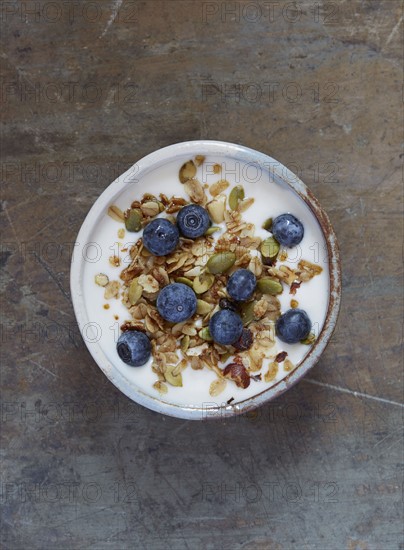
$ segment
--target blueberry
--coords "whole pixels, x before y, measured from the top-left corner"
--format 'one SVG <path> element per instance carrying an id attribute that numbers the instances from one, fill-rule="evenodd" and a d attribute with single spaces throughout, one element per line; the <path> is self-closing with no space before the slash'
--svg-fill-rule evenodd
<path id="1" fill-rule="evenodd" d="M 249 299 L 252 295 L 255 289 L 256 285 L 256 277 L 250 270 L 246 269 L 237 269 L 230 277 L 227 283 L 227 290 L 230 297 L 237 301 L 245 301 Z"/>
<path id="2" fill-rule="evenodd" d="M 157 299 L 157 308 L 160 315 L 166 320 L 170 322 L 177 323 L 185 321 L 195 314 L 197 305 L 197 300 L 194 292 L 188 285 L 181 283 L 173 283 L 164 287 L 160 292 Z"/>
<path id="3" fill-rule="evenodd" d="M 178 227 L 182 235 L 188 238 L 195 239 L 205 234 L 210 224 L 210 219 L 206 210 L 202 206 L 191 204 L 182 208 L 178 213 L 177 220 Z"/>
<path id="4" fill-rule="evenodd" d="M 291 344 L 299 342 L 304 339 L 309 335 L 311 328 L 311 322 L 306 312 L 300 309 L 289 309 L 287 312 L 280 316 L 276 322 L 276 335 L 284 342 Z"/>
<path id="5" fill-rule="evenodd" d="M 149 360 L 151 353 L 151 344 L 149 338 L 143 332 L 137 331 L 127 331 L 122 333 L 117 342 L 117 352 L 122 361 L 131 366 L 138 367 L 144 365 Z"/>
<path id="6" fill-rule="evenodd" d="M 149 223 L 145 228 L 143 234 L 143 242 L 146 249 L 153 254 L 157 256 L 164 256 L 174 251 L 179 242 L 179 232 L 177 227 L 167 219 L 161 218 L 156 218 Z"/>
<path id="7" fill-rule="evenodd" d="M 227 309 L 223 309 L 215 313 L 210 320 L 209 325 L 209 329 L 213 340 L 219 344 L 226 345 L 232 344 L 240 338 L 243 329 L 243 325 L 239 315 L 232 311 Z"/>
<path id="8" fill-rule="evenodd" d="M 273 220 L 272 228 L 272 232 L 274 236 L 281 245 L 288 247 L 292 247 L 298 244 L 302 241 L 304 234 L 304 228 L 302 223 L 296 217 L 291 214 L 286 213 L 280 215 Z"/>

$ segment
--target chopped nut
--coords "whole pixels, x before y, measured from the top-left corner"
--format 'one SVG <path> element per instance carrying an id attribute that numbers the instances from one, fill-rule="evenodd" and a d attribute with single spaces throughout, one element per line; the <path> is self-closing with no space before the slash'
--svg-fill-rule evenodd
<path id="1" fill-rule="evenodd" d="M 243 364 L 237 363 L 234 362 L 226 366 L 223 371 L 223 376 L 229 378 L 235 382 L 237 386 L 246 389 L 250 384 L 250 378 Z"/>
<path id="2" fill-rule="evenodd" d="M 109 283 L 109 279 L 108 276 L 102 273 L 100 273 L 95 276 L 95 283 L 99 286 L 104 287 Z"/>
<path id="3" fill-rule="evenodd" d="M 275 379 L 279 369 L 278 364 L 275 362 L 273 362 L 269 364 L 268 370 L 264 376 L 264 381 L 267 382 L 273 381 Z"/>
<path id="4" fill-rule="evenodd" d="M 150 217 L 154 217 L 158 215 L 160 211 L 159 204 L 153 201 L 149 201 L 144 203 L 141 205 L 141 210 L 144 216 Z"/>
<path id="5" fill-rule="evenodd" d="M 159 289 L 159 284 L 157 280 L 151 275 L 142 275 L 138 278 L 138 282 L 143 288 L 146 292 L 157 292 Z"/>
<path id="6" fill-rule="evenodd" d="M 157 390 L 160 394 L 166 394 L 168 393 L 168 389 L 166 384 L 163 382 L 159 380 L 153 384 L 153 388 Z"/>
<path id="7" fill-rule="evenodd" d="M 302 282 L 298 282 L 294 281 L 291 285 L 289 294 L 295 295 L 298 288 L 300 287 L 301 283 Z"/>
<path id="8" fill-rule="evenodd" d="M 110 281 L 105 287 L 104 298 L 106 299 L 117 298 L 119 297 L 120 283 L 117 281 Z"/>
<path id="9" fill-rule="evenodd" d="M 292 371 L 295 367 L 292 362 L 288 359 L 286 358 L 283 365 L 286 372 L 288 372 Z"/>
<path id="10" fill-rule="evenodd" d="M 224 220 L 224 216 L 226 200 L 226 195 L 218 195 L 211 201 L 206 204 L 206 207 L 211 218 L 214 223 L 222 223 Z"/>
<path id="11" fill-rule="evenodd" d="M 226 380 L 222 379 L 223 378 L 219 378 L 215 380 L 210 384 L 209 393 L 212 397 L 216 397 L 217 396 L 224 391 L 225 388 L 227 383 Z"/>
<path id="12" fill-rule="evenodd" d="M 193 202 L 197 204 L 203 204 L 206 200 L 206 195 L 204 190 L 201 184 L 198 180 L 194 179 L 189 179 L 184 185 L 185 190 Z"/>
<path id="13" fill-rule="evenodd" d="M 203 163 L 206 157 L 202 155 L 196 155 L 195 160 L 196 165 L 199 166 Z"/>
<path id="14" fill-rule="evenodd" d="M 121 262 L 120 258 L 119 257 L 114 255 L 109 258 L 109 262 L 112 266 L 117 267 L 119 267 Z"/>
<path id="15" fill-rule="evenodd" d="M 299 306 L 299 302 L 297 300 L 293 299 L 290 302 L 291 309 L 292 308 L 297 308 Z"/>
<path id="16" fill-rule="evenodd" d="M 120 228 L 117 233 L 118 237 L 118 238 L 123 239 L 125 235 L 125 230 L 124 228 Z"/>

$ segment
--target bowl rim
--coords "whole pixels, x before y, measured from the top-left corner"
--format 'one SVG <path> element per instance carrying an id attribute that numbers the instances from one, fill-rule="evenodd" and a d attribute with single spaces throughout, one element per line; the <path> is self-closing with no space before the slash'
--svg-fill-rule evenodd
<path id="1" fill-rule="evenodd" d="M 302 180 L 280 162 L 266 154 L 238 144 L 212 140 L 195 140 L 176 143 L 157 150 L 143 157 L 117 178 L 104 190 L 91 207 L 78 233 L 73 250 L 70 275 L 70 287 L 74 311 L 82 336 L 84 328 L 92 321 L 88 320 L 82 289 L 82 275 L 84 267 L 84 260 L 81 254 L 78 262 L 74 250 L 80 250 L 80 243 L 90 243 L 89 239 L 95 223 L 100 216 L 124 189 L 128 185 L 138 182 L 140 175 L 178 157 L 193 156 L 200 154 L 229 156 L 237 160 L 251 162 L 267 167 L 270 162 L 272 178 L 276 181 L 280 181 L 292 188 L 308 206 L 318 221 L 324 235 L 327 247 L 329 270 L 329 303 L 323 327 L 316 341 L 304 358 L 292 372 L 269 388 L 233 405 L 209 406 L 214 403 L 202 403 L 202 407 L 188 407 L 165 402 L 144 392 L 130 384 L 126 378 L 109 361 L 98 343 L 90 342 L 83 337 L 87 348 L 97 364 L 112 383 L 130 399 L 156 412 L 179 418 L 197 420 L 224 418 L 248 412 L 279 396 L 304 377 L 317 362 L 325 349 L 335 329 L 341 302 L 341 264 L 337 238 L 327 215 L 318 201 Z"/>

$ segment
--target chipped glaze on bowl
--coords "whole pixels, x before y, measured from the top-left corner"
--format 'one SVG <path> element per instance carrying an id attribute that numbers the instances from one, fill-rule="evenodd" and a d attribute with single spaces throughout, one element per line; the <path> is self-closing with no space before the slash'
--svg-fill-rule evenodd
<path id="1" fill-rule="evenodd" d="M 83 223 L 76 240 L 71 268 L 71 293 L 76 318 L 88 349 L 100 368 L 113 384 L 132 400 L 154 411 L 176 417 L 187 419 L 199 420 L 229 417 L 249 411 L 277 397 L 299 381 L 318 361 L 333 333 L 339 312 L 341 295 L 341 273 L 339 252 L 336 236 L 327 215 L 313 194 L 298 177 L 274 159 L 264 154 L 240 145 L 225 142 L 200 140 L 174 144 L 152 153 L 140 160 L 108 186 L 94 204 Z M 116 366 L 108 360 L 100 342 L 93 336 L 92 321 L 89 317 L 85 306 L 83 292 L 83 274 L 85 261 L 81 252 L 90 241 L 95 224 L 125 188 L 139 181 L 142 175 L 156 167 L 186 155 L 190 158 L 201 154 L 229 157 L 263 166 L 271 165 L 271 176 L 274 180 L 290 187 L 304 201 L 316 218 L 323 232 L 327 248 L 329 275 L 329 285 L 328 308 L 324 324 L 318 338 L 304 358 L 291 373 L 267 389 L 260 392 L 233 405 L 214 406 L 210 403 L 189 407 L 163 402 L 158 396 L 154 397 L 145 393 L 127 380 Z"/>

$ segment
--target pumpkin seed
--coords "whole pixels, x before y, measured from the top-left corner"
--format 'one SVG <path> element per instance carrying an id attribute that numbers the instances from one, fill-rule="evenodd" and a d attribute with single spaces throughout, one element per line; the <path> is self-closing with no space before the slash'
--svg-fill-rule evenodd
<path id="1" fill-rule="evenodd" d="M 180 345 L 181 350 L 185 353 L 187 350 L 189 346 L 190 341 L 190 337 L 189 335 L 185 335 L 181 340 Z"/>
<path id="2" fill-rule="evenodd" d="M 128 298 L 131 305 L 135 305 L 140 298 L 142 294 L 143 290 L 143 288 L 138 282 L 138 278 L 134 278 L 131 282 L 128 293 Z"/>
<path id="3" fill-rule="evenodd" d="M 128 231 L 133 232 L 137 232 L 141 230 L 142 226 L 142 216 L 141 212 L 137 209 L 131 209 L 128 215 L 125 220 L 125 226 Z"/>
<path id="4" fill-rule="evenodd" d="M 229 195 L 229 205 L 231 209 L 233 211 L 237 209 L 239 201 L 244 199 L 245 198 L 245 194 L 244 189 L 241 185 L 236 185 L 232 190 Z"/>
<path id="5" fill-rule="evenodd" d="M 188 286 L 192 288 L 193 288 L 193 282 L 189 279 L 185 277 L 178 277 L 174 280 L 178 283 L 186 284 Z"/>
<path id="6" fill-rule="evenodd" d="M 205 233 L 206 236 L 209 236 L 213 234 L 218 231 L 220 231 L 220 227 L 214 226 L 213 226 L 209 228 L 208 229 Z"/>
<path id="7" fill-rule="evenodd" d="M 215 276 L 210 273 L 203 273 L 198 276 L 196 276 L 193 282 L 193 290 L 198 294 L 202 294 L 208 290 L 210 289 L 214 282 L 214 277 Z"/>
<path id="8" fill-rule="evenodd" d="M 273 237 L 269 237 L 262 242 L 260 246 L 260 250 L 262 255 L 264 259 L 268 259 L 273 260 L 277 257 L 278 254 L 280 249 L 280 245 L 277 240 Z"/>
<path id="9" fill-rule="evenodd" d="M 254 310 L 256 304 L 255 300 L 251 302 L 245 303 L 241 305 L 240 311 L 240 315 L 244 326 L 246 326 L 255 319 Z"/>
<path id="10" fill-rule="evenodd" d="M 198 334 L 200 338 L 201 338 L 206 341 L 213 341 L 213 339 L 210 333 L 209 327 L 205 327 L 201 329 Z"/>
<path id="11" fill-rule="evenodd" d="M 278 280 L 269 278 L 270 277 L 265 277 L 258 280 L 257 285 L 257 289 L 264 294 L 276 295 L 282 293 L 283 289 L 282 285 Z"/>
<path id="12" fill-rule="evenodd" d="M 269 218 L 262 224 L 262 228 L 268 231 L 271 231 L 272 228 L 273 218 Z"/>
<path id="13" fill-rule="evenodd" d="M 175 365 L 167 365 L 165 372 L 164 371 L 164 376 L 167 382 L 173 386 L 182 387 L 182 376 L 181 372 L 177 374 L 173 372 L 176 367 Z"/>
<path id="14" fill-rule="evenodd" d="M 230 269 L 234 264 L 236 260 L 236 255 L 234 252 L 226 251 L 227 252 L 222 252 L 214 254 L 210 257 L 206 265 L 210 273 L 215 274 L 219 274 L 224 273 Z"/>
<path id="15" fill-rule="evenodd" d="M 199 299 L 197 299 L 197 308 L 196 312 L 201 315 L 205 315 L 211 311 L 213 307 L 213 305 L 203 300 Z"/>
<path id="16" fill-rule="evenodd" d="M 191 160 L 183 164 L 181 168 L 180 167 L 179 176 L 180 182 L 184 184 L 185 183 L 190 179 L 194 178 L 196 174 L 196 167 L 193 161 Z"/>
<path id="17" fill-rule="evenodd" d="M 221 355 L 220 356 L 220 360 L 223 364 L 224 363 L 233 355 L 231 353 L 227 352 Z"/>
<path id="18" fill-rule="evenodd" d="M 306 338 L 300 341 L 303 344 L 307 345 L 311 345 L 315 342 L 316 338 L 315 334 L 312 331 Z"/>

